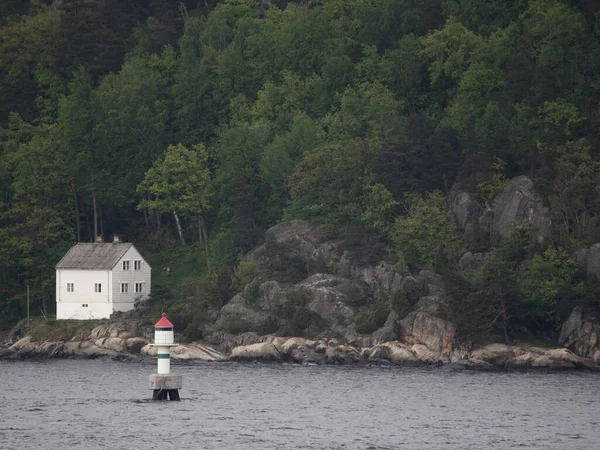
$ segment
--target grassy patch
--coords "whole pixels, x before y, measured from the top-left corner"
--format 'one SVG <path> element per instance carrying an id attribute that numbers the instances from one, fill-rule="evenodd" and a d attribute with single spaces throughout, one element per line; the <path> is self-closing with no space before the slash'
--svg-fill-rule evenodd
<path id="1" fill-rule="evenodd" d="M 80 340 L 85 339 L 96 326 L 108 323 L 108 320 L 71 320 L 51 321 L 45 322 L 42 318 L 37 318 L 31 321 L 31 331 L 28 333 L 34 341 L 57 341 Z"/>

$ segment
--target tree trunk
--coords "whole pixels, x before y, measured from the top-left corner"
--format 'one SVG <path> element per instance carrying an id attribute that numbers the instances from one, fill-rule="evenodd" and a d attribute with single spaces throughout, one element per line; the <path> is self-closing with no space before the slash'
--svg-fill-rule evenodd
<path id="1" fill-rule="evenodd" d="M 102 209 L 101 205 L 98 205 L 99 226 L 101 236 L 104 236 L 104 223 L 103 218 Z"/>
<path id="2" fill-rule="evenodd" d="M 508 334 L 508 313 L 505 298 L 503 293 L 501 293 L 500 296 L 501 313 L 503 322 L 503 328 L 505 340 L 506 345 L 510 344 L 510 340 Z"/>
<path id="3" fill-rule="evenodd" d="M 205 221 L 202 216 L 198 216 L 199 237 L 200 241 L 205 243 L 205 254 L 206 258 L 207 270 L 210 274 L 211 270 L 209 252 L 209 247 L 208 238 Z"/>
<path id="4" fill-rule="evenodd" d="M 93 214 L 93 229 L 94 235 L 92 239 L 92 243 L 93 241 L 94 243 L 98 236 L 98 223 L 97 210 L 96 195 L 94 186 L 92 184 L 92 192 Z"/>
<path id="5" fill-rule="evenodd" d="M 81 219 L 80 215 L 78 199 L 76 191 L 74 181 L 72 184 L 72 188 L 74 200 L 74 205 L 76 217 L 76 226 L 77 238 L 77 242 L 81 242 Z"/>
<path id="6" fill-rule="evenodd" d="M 177 227 L 180 239 L 182 246 L 186 246 L 185 238 L 184 237 L 182 228 L 179 217 L 175 210 L 173 210 L 173 212 Z"/>

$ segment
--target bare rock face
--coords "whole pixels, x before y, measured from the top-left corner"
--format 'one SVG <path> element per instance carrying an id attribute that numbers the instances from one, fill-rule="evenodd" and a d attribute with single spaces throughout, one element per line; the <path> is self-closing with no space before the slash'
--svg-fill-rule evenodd
<path id="1" fill-rule="evenodd" d="M 477 219 L 481 212 L 479 206 L 469 193 L 465 192 L 460 192 L 454 199 L 451 205 L 451 209 L 457 224 L 458 231 L 462 233 L 468 233 L 470 225 Z"/>
<path id="2" fill-rule="evenodd" d="M 321 235 L 317 228 L 310 225 L 307 221 L 297 220 L 279 224 L 267 230 L 265 237 L 265 243 L 246 254 L 245 260 L 255 262 L 258 266 L 262 275 L 267 278 L 275 278 L 288 281 L 299 281 L 308 275 L 314 266 L 313 254 L 321 242 Z"/>
<path id="3" fill-rule="evenodd" d="M 485 261 L 485 253 L 475 253 L 467 252 L 461 256 L 458 262 L 458 268 L 461 272 L 465 272 L 472 271 L 476 269 L 482 265 Z"/>
<path id="4" fill-rule="evenodd" d="M 373 334 L 373 338 L 374 342 L 379 343 L 390 341 L 394 341 L 399 338 L 396 334 L 395 328 L 397 317 L 396 311 L 391 311 L 388 316 L 384 324 L 380 329 L 376 330 Z"/>
<path id="5" fill-rule="evenodd" d="M 355 313 L 349 304 L 361 300 L 365 295 L 365 291 L 359 283 L 340 277 L 324 274 L 316 274 L 297 284 L 296 288 L 302 289 L 309 297 L 306 308 L 315 313 L 321 318 L 327 329 L 324 334 L 331 336 L 336 334 L 344 337 L 347 342 L 353 342 L 358 335 L 352 322 Z"/>
<path id="6" fill-rule="evenodd" d="M 580 307 L 576 307 L 562 327 L 559 339 L 559 343 L 571 349 L 579 356 L 589 358 L 596 362 L 600 363 L 600 323 L 594 315 L 585 313 Z"/>
<path id="7" fill-rule="evenodd" d="M 600 243 L 596 243 L 588 249 L 586 248 L 578 250 L 573 256 L 577 263 L 579 268 L 585 276 L 589 279 L 600 281 Z"/>
<path id="8" fill-rule="evenodd" d="M 255 359 L 271 361 L 281 361 L 281 354 L 275 345 L 270 343 L 259 343 L 246 346 L 240 346 L 233 349 L 230 357 L 235 360 L 255 360 Z"/>
<path id="9" fill-rule="evenodd" d="M 534 237 L 537 242 L 542 242 L 548 235 L 550 229 L 551 221 L 549 209 L 543 205 L 542 200 L 534 191 L 533 187 L 533 183 L 527 176 L 519 176 L 509 181 L 505 188 L 496 198 L 493 205 L 493 228 L 497 232 L 504 238 L 508 237 L 512 229 L 528 221 L 532 223 L 536 228 Z"/>
<path id="10" fill-rule="evenodd" d="M 218 318 L 214 325 L 214 329 L 219 330 L 226 330 L 233 334 L 237 334 L 247 331 L 255 331 L 264 329 L 268 324 L 271 319 L 271 314 L 267 311 L 261 309 L 259 305 L 252 304 L 247 301 L 242 294 L 237 294 L 232 300 L 221 308 Z"/>
<path id="11" fill-rule="evenodd" d="M 453 325 L 448 321 L 437 316 L 439 308 L 439 299 L 434 296 L 428 296 L 420 299 L 416 306 L 414 311 L 410 312 L 405 318 L 400 321 L 403 341 L 411 345 L 425 345 L 428 349 L 441 355 L 450 355 L 454 347 L 455 331 Z"/>

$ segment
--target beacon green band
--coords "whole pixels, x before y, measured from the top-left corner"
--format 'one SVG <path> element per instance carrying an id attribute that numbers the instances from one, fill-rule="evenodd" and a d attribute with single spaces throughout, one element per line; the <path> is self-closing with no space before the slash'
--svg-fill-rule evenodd
<path id="1" fill-rule="evenodd" d="M 157 353 L 157 358 L 160 359 L 168 359 L 170 358 L 170 354 L 165 354 L 159 353 L 158 355 Z"/>

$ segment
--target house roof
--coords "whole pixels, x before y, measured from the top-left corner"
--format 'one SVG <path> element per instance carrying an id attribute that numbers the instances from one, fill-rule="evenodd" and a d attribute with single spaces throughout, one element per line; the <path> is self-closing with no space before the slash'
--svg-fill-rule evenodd
<path id="1" fill-rule="evenodd" d="M 94 270 L 109 270 L 113 268 L 123 256 L 133 245 L 132 243 L 116 243 L 79 243 L 74 245 L 56 265 L 56 269 L 71 269 Z"/>

